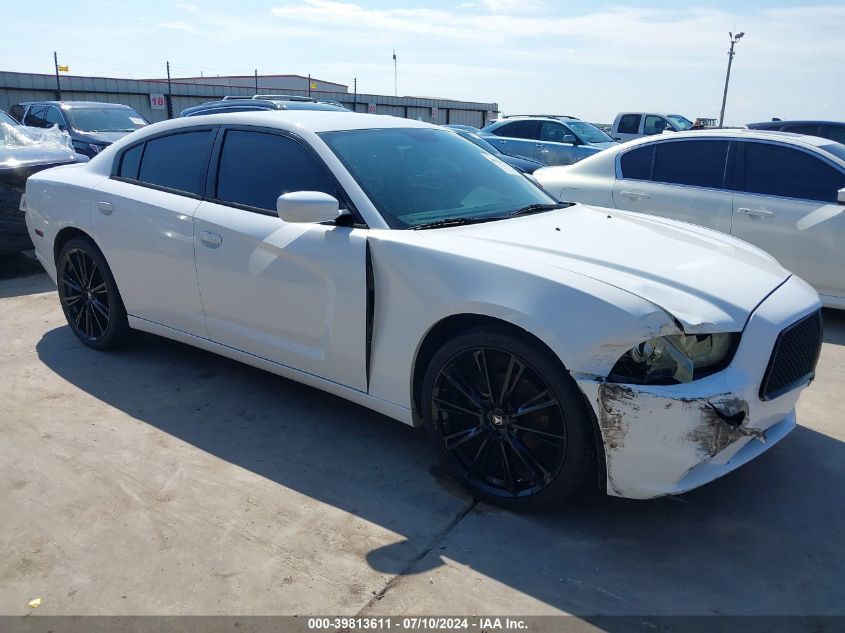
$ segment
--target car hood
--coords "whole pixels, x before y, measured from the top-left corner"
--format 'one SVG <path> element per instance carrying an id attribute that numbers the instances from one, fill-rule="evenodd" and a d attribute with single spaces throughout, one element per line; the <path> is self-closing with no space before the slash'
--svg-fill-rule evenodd
<path id="1" fill-rule="evenodd" d="M 74 151 L 34 145 L 32 146 L 0 147 L 0 170 L 16 169 L 38 165 L 56 165 L 60 164 L 78 162 L 78 157 Z"/>
<path id="2" fill-rule="evenodd" d="M 531 159 L 513 156 L 507 154 L 501 153 L 496 156 L 511 166 L 517 168 L 526 173 L 532 173 L 538 169 L 545 167 L 545 163 Z"/>
<path id="3" fill-rule="evenodd" d="M 462 227 L 430 230 L 447 240 L 446 248 L 472 253 L 483 249 L 486 255 L 495 254 L 498 260 L 518 267 L 520 260 L 528 260 L 589 277 L 634 294 L 658 306 L 674 318 L 687 333 L 729 331 L 742 331 L 751 311 L 791 275 L 770 255 L 744 242 L 716 232 L 684 223 L 643 215 L 577 204 L 557 211 Z"/>
<path id="4" fill-rule="evenodd" d="M 80 132 L 78 131 L 71 135 L 74 140 L 86 143 L 103 144 L 109 145 L 122 138 L 132 132 L 124 132 L 120 131 L 114 132 Z"/>

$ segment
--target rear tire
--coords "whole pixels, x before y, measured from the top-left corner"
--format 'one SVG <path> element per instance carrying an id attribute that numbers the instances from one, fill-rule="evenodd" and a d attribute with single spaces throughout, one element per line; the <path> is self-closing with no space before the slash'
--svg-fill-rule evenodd
<path id="1" fill-rule="evenodd" d="M 471 330 L 448 341 L 432 358 L 423 381 L 420 406 L 428 433 L 441 459 L 456 479 L 476 497 L 510 509 L 536 509 L 557 506 L 586 482 L 595 466 L 594 440 L 591 419 L 580 391 L 557 358 L 528 338 L 515 335 L 508 327 L 486 326 Z"/>
<path id="2" fill-rule="evenodd" d="M 57 260 L 57 275 L 58 291 L 63 311 L 72 331 L 83 344 L 94 349 L 103 350 L 119 346 L 126 342 L 130 333 L 126 312 L 119 292 L 107 262 L 93 241 L 86 237 L 73 237 L 61 247 Z"/>

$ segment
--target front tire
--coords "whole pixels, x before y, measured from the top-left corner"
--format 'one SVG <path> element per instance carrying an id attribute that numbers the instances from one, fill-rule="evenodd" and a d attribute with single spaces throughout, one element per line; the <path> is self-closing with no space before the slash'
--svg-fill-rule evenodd
<path id="1" fill-rule="evenodd" d="M 93 241 L 85 237 L 74 237 L 62 246 L 57 259 L 57 273 L 58 293 L 63 311 L 72 331 L 86 346 L 100 350 L 117 347 L 126 341 L 130 333 L 125 308 L 111 272 L 105 259 Z"/>
<path id="2" fill-rule="evenodd" d="M 531 509 L 555 506 L 586 482 L 595 463 L 592 424 L 580 391 L 555 357 L 526 337 L 521 337 L 502 327 L 490 326 L 471 330 L 448 341 L 432 358 L 423 381 L 421 405 L 425 425 L 441 459 L 459 482 L 477 497 L 512 509 Z"/>

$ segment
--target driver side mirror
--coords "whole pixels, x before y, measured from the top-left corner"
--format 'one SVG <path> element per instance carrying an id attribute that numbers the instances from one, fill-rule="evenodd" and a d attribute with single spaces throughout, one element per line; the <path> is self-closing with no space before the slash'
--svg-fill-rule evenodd
<path id="1" fill-rule="evenodd" d="M 576 139 L 575 135 L 567 134 L 563 136 L 562 143 L 569 144 L 576 144 Z"/>
<path id="2" fill-rule="evenodd" d="M 291 223 L 318 223 L 334 221 L 343 216 L 349 215 L 348 209 L 340 210 L 338 200 L 332 196 L 322 192 L 312 191 L 301 191 L 283 194 L 277 198 L 277 214 L 283 221 Z"/>
<path id="3" fill-rule="evenodd" d="M 838 194 L 837 199 L 839 204 L 845 204 L 845 188 L 843 188 L 838 191 Z"/>

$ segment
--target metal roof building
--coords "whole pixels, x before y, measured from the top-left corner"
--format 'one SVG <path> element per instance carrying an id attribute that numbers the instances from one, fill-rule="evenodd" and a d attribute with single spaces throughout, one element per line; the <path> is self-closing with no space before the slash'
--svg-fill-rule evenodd
<path id="1" fill-rule="evenodd" d="M 169 92 L 167 80 L 157 79 L 142 80 L 64 75 L 60 75 L 61 95 L 56 75 L 0 71 L 0 109 L 9 110 L 13 104 L 28 101 L 63 99 L 121 103 L 131 106 L 153 123 L 168 118 L 168 105 L 175 117 L 185 108 L 227 96 L 250 96 L 256 93 L 254 76 L 247 87 L 237 83 L 244 77 L 190 78 L 190 81 L 171 79 Z M 296 82 L 297 75 L 258 75 L 258 93 L 310 96 L 318 99 L 336 101 L 357 112 L 374 112 L 442 124 L 462 124 L 480 127 L 498 116 L 498 103 L 472 102 L 426 97 L 399 97 L 348 92 L 348 86 L 311 79 L 312 84 L 316 81 L 317 89 L 309 88 L 305 77 L 306 85 L 298 88 L 280 88 L 282 78 Z M 214 79 L 236 83 L 198 83 Z M 340 88 L 336 90 L 320 90 L 321 85 Z"/>

